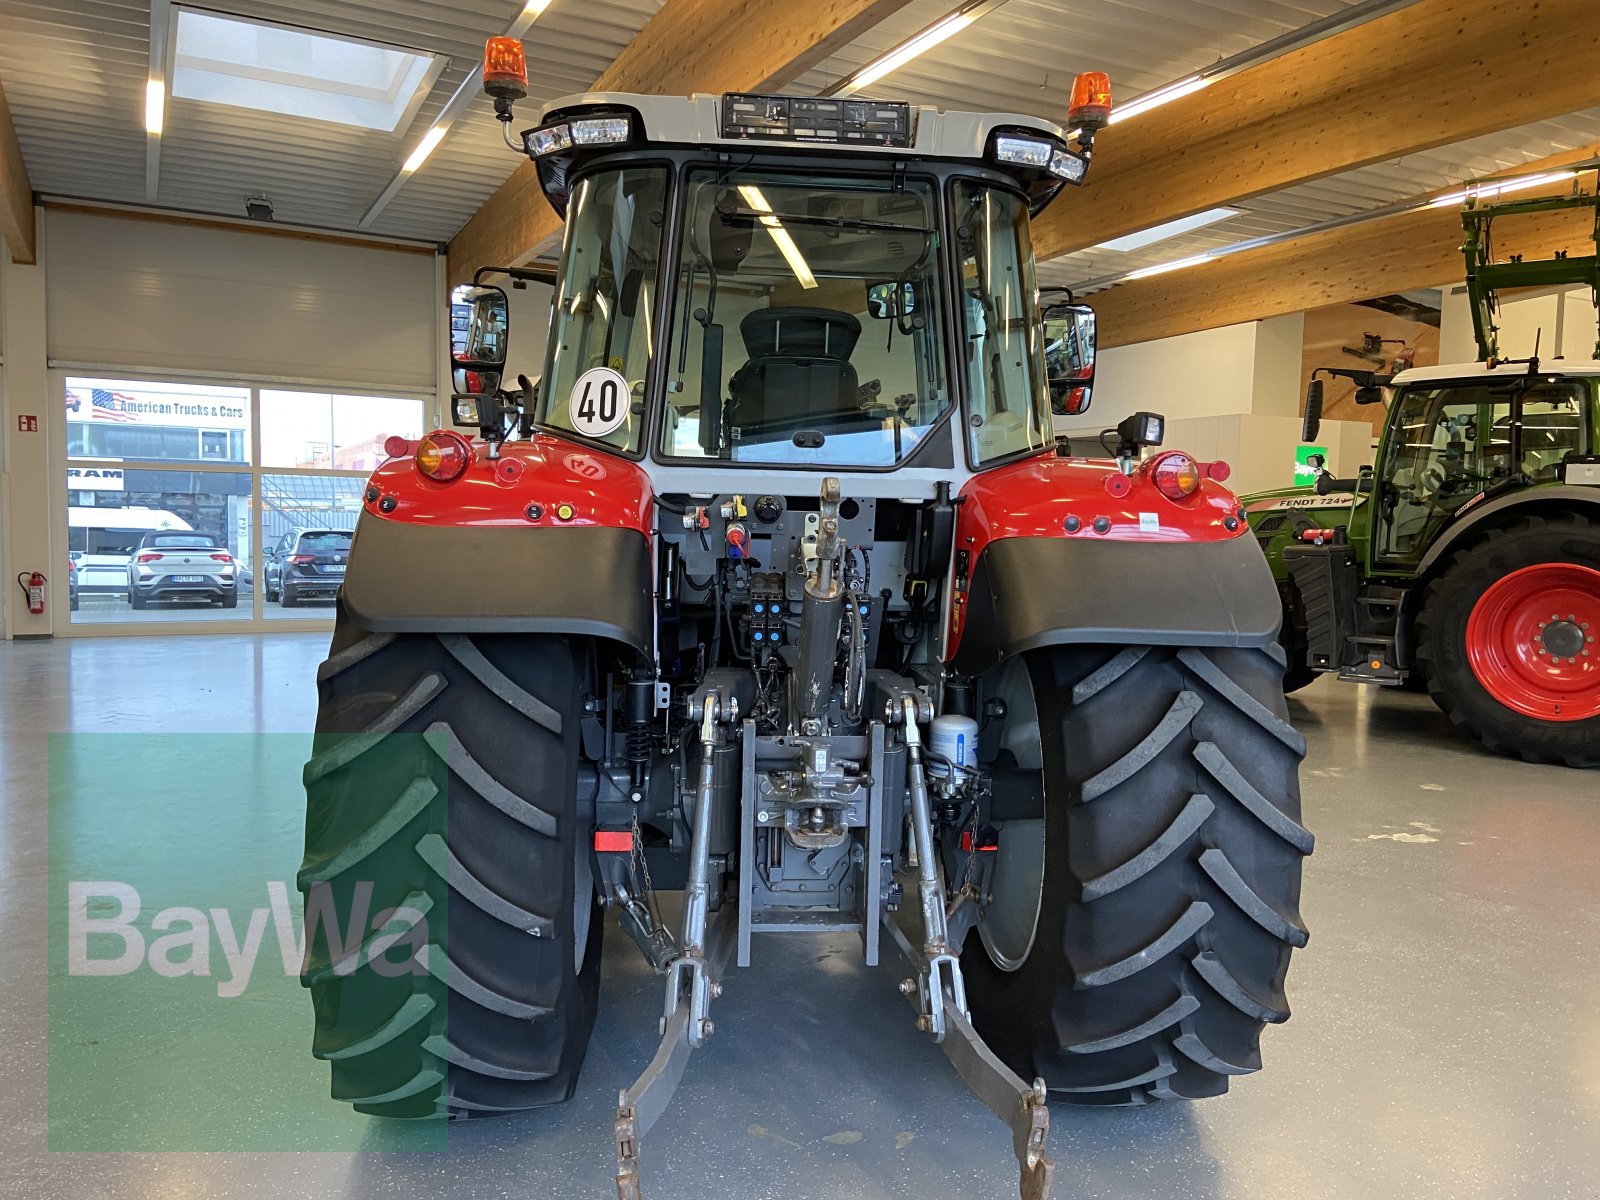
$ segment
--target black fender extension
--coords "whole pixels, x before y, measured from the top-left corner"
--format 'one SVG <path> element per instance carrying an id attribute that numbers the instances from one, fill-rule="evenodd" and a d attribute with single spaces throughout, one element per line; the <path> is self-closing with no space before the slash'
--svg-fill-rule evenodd
<path id="1" fill-rule="evenodd" d="M 1166 543 L 1031 537 L 1006 538 L 989 544 L 978 558 L 967 593 L 964 630 L 951 664 L 959 674 L 976 675 L 1003 659 L 1046 645 L 1081 644 L 1266 647 L 1275 643 L 1282 617 L 1280 597 L 1264 555 L 1251 536 L 1213 542 Z"/>
<path id="2" fill-rule="evenodd" d="M 509 526 L 451 526 L 410 524 L 362 516 L 355 533 L 342 591 L 344 607 L 363 627 L 375 632 L 556 633 L 616 640 L 648 656 L 652 645 L 652 580 L 648 542 L 636 529 L 596 527 L 528 528 Z"/>

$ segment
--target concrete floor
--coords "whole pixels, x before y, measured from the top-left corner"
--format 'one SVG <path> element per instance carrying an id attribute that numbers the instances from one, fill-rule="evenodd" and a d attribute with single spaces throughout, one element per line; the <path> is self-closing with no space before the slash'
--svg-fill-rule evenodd
<path id="1" fill-rule="evenodd" d="M 1454 733 L 1426 698 L 1321 681 L 1294 700 L 1294 718 L 1311 743 L 1304 779 L 1306 821 L 1320 839 L 1306 872 L 1303 910 L 1314 936 L 1290 972 L 1294 1019 L 1264 1036 L 1265 1069 L 1216 1101 L 1134 1110 L 1053 1109 L 1051 1147 L 1060 1165 L 1057 1198 L 1545 1198 L 1600 1197 L 1600 775 L 1495 759 Z M 37 1198 L 386 1197 L 602 1197 L 609 1194 L 611 1105 L 650 1053 L 660 988 L 625 941 L 608 931 L 600 1020 L 575 1102 L 537 1115 L 451 1128 L 449 1150 L 434 1153 L 72 1154 L 46 1152 L 46 734 L 54 731 L 299 732 L 310 728 L 323 634 L 246 637 L 70 641 L 0 646 L 0 857 L 0 916 L 8 939 L 0 995 L 7 1086 L 0 1088 L 0 1196 Z M 861 968 L 853 940 L 758 942 L 755 966 L 731 976 L 711 1044 L 693 1060 L 677 1101 L 645 1145 L 646 1195 L 655 1200 L 780 1197 L 1002 1198 L 1016 1194 L 1007 1138 L 913 1025 L 889 973 Z M 221 789 L 215 829 L 248 837 Z M 206 1080 L 196 1080 L 150 1103 L 204 1100 Z M 368 1121 L 358 1145 L 382 1147 L 387 1135 Z M 263 1061 L 245 1054 L 230 1071 L 248 1079 Z M 304 1039 L 280 1047 L 285 1062 L 307 1059 Z M 276 803 L 295 803 L 293 768 Z"/>

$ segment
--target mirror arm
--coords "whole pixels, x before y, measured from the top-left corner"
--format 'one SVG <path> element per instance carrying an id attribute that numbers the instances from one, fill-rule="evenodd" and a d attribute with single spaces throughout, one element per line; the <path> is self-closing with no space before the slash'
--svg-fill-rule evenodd
<path id="1" fill-rule="evenodd" d="M 503 273 L 517 283 L 536 282 L 554 287 L 557 281 L 557 269 L 555 265 L 533 264 L 521 267 L 509 267 L 489 266 L 481 267 L 475 272 L 473 281 L 475 285 L 480 285 L 485 277 Z"/>

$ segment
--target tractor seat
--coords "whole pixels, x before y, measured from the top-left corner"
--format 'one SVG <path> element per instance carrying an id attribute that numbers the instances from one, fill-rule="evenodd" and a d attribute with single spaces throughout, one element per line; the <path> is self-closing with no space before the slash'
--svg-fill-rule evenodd
<path id="1" fill-rule="evenodd" d="M 738 438 L 762 442 L 809 427 L 826 434 L 859 409 L 857 373 L 849 361 L 862 329 L 855 316 L 838 310 L 793 306 L 751 311 L 740 323 L 741 334 L 749 359 L 731 377 L 727 426 Z"/>

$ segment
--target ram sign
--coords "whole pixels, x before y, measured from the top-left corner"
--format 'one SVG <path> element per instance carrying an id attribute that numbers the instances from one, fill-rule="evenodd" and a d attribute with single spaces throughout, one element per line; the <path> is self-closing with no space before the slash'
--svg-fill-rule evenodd
<path id="1" fill-rule="evenodd" d="M 124 470 L 119 467 L 68 467 L 67 472 L 67 487 L 69 491 L 125 491 Z"/>

